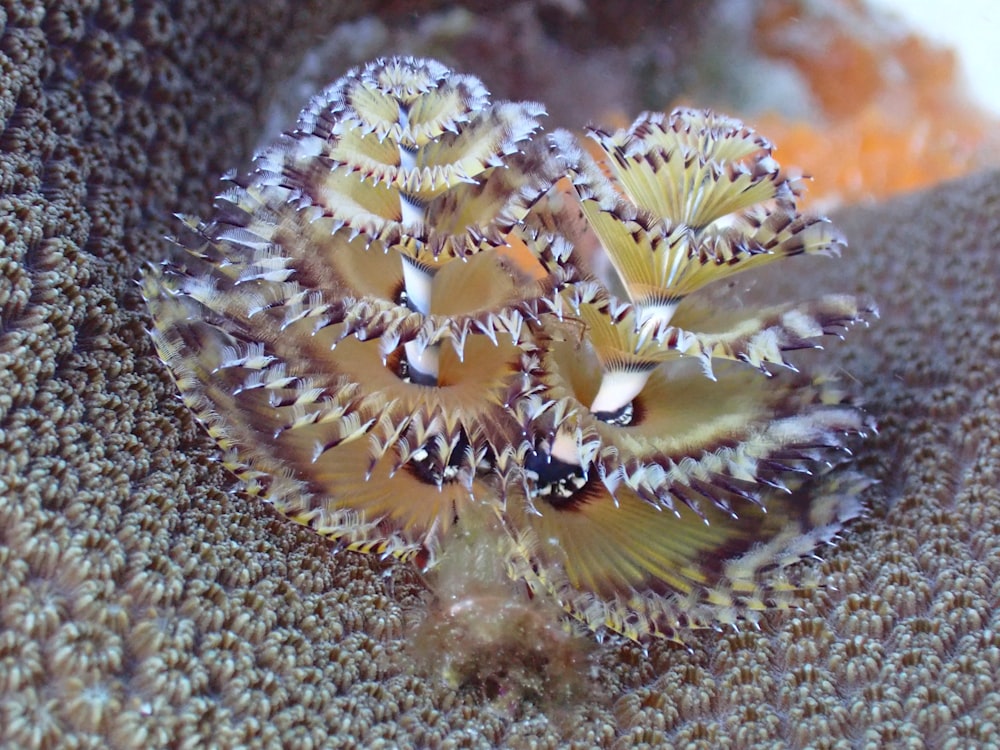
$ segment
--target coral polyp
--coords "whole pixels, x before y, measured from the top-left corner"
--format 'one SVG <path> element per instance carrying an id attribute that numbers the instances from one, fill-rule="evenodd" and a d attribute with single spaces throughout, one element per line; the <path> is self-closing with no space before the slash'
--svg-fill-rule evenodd
<path id="1" fill-rule="evenodd" d="M 873 305 L 843 294 L 750 308 L 731 292 L 736 274 L 798 255 L 838 253 L 844 242 L 828 222 L 796 211 L 802 180 L 777 165 L 769 142 L 736 120 L 693 109 L 643 115 L 626 131 L 592 130 L 593 155 L 570 132 L 541 133 L 541 104 L 492 101 L 481 82 L 429 60 L 390 57 L 351 71 L 312 100 L 293 129 L 257 156 L 250 174 L 231 178 L 208 222 L 182 216 L 184 257 L 148 271 L 143 282 L 157 348 L 186 402 L 218 442 L 245 491 L 347 548 L 397 557 L 431 571 L 463 524 L 476 524 L 509 573 L 598 633 L 613 631 L 635 640 L 682 637 L 687 629 L 755 619 L 763 609 L 788 606 L 816 583 L 798 562 L 860 512 L 861 476 L 829 470 L 871 424 L 828 373 L 806 371 L 792 354 L 875 314 Z"/>

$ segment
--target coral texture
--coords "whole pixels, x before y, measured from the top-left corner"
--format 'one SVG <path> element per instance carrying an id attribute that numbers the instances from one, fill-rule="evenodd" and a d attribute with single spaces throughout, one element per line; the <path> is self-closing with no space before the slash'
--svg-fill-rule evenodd
<path id="1" fill-rule="evenodd" d="M 877 296 L 883 318 L 871 332 L 838 349 L 845 371 L 862 381 L 882 432 L 859 459 L 880 481 L 881 510 L 815 568 L 837 587 L 796 613 L 773 616 L 757 631 L 698 638 L 689 652 L 669 645 L 598 650 L 592 695 L 561 722 L 527 704 L 516 719 L 440 682 L 417 677 L 396 660 L 404 615 L 418 589 L 399 571 L 388 577 L 367 556 L 330 555 L 326 542 L 230 492 L 231 478 L 209 459 L 215 449 L 188 415 L 148 341 L 135 274 L 141 261 L 160 257 L 168 212 L 203 206 L 215 179 L 249 141 L 267 93 L 319 25 L 360 10 L 350 3 L 40 2 L 6 0 L 0 14 L 0 518 L 0 747 L 142 747 L 180 745 L 419 747 L 671 747 L 828 747 L 989 747 L 1000 726 L 1000 481 L 1000 414 L 996 237 L 1000 236 L 1000 174 L 989 174 L 837 218 L 853 246 L 840 263 L 807 273 L 794 284 L 826 289 L 834 272 L 841 290 Z"/>

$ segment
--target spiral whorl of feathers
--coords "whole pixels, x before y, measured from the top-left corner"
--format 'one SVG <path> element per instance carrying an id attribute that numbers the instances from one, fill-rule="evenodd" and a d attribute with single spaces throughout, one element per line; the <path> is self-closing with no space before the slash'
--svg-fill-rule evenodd
<path id="1" fill-rule="evenodd" d="M 641 116 L 627 131 L 590 131 L 596 148 L 588 150 L 569 132 L 541 135 L 538 103 L 492 102 L 481 82 L 429 60 L 392 57 L 352 70 L 310 102 L 293 130 L 257 156 L 249 175 L 231 178 L 207 223 L 183 217 L 185 258 L 148 271 L 143 281 L 157 348 L 186 402 L 222 447 L 225 463 L 242 481 L 246 492 L 351 549 L 393 555 L 432 568 L 456 525 L 478 523 L 495 533 L 508 570 L 596 631 L 611 630 L 637 640 L 747 619 L 766 608 L 787 606 L 815 582 L 797 561 L 837 534 L 843 523 L 859 513 L 863 477 L 828 469 L 870 422 L 829 377 L 793 368 L 787 352 L 808 348 L 875 313 L 872 305 L 841 294 L 753 309 L 726 299 L 723 278 L 798 254 L 837 253 L 844 243 L 828 222 L 796 212 L 800 180 L 778 168 L 767 141 L 736 120 L 693 109 Z"/>

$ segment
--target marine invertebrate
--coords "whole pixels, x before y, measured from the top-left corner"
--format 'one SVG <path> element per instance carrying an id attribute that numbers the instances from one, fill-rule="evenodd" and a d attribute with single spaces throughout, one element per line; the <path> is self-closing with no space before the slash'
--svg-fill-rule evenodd
<path id="1" fill-rule="evenodd" d="M 584 700 L 565 730 L 528 705 L 521 720 L 508 720 L 434 680 L 385 669 L 379 651 L 394 648 L 394 635 L 380 624 L 400 612 L 371 556 L 342 555 L 331 564 L 327 544 L 222 489 L 231 485 L 152 353 L 133 279 L 137 264 L 162 252 L 162 206 L 207 207 L 206 185 L 254 138 L 265 91 L 285 74 L 275 63 L 293 59 L 324 28 L 363 8 L 384 10 L 387 4 L 302 3 L 292 15 L 284 4 L 222 0 L 208 17 L 201 1 L 70 3 L 62 6 L 79 10 L 84 41 L 106 27 L 120 41 L 129 61 L 112 83 L 126 106 L 121 122 L 87 109 L 79 94 L 87 54 L 103 55 L 102 45 L 69 44 L 50 30 L 51 7 L 42 2 L 6 2 L 0 61 L 5 139 L 0 172 L 6 195 L 0 201 L 0 319 L 0 567 L 0 634 L 28 647 L 16 658 L 6 649 L 0 673 L 21 676 L 17 685 L 0 679 L 0 744 L 27 747 L 68 746 L 379 744 L 608 747 L 718 742 L 740 748 L 816 745 L 854 736 L 872 744 L 990 746 L 999 720 L 996 685 L 1000 684 L 1000 503 L 996 502 L 998 445 L 995 239 L 999 232 L 1000 174 L 988 173 L 899 199 L 839 211 L 837 222 L 853 243 L 839 262 L 781 262 L 765 289 L 774 300 L 838 286 L 875 293 L 882 306 L 877 335 L 851 336 L 829 350 L 861 382 L 881 432 L 862 446 L 860 464 L 884 481 L 873 496 L 880 509 L 877 522 L 862 522 L 811 566 L 833 585 L 799 613 L 768 618 L 768 628 L 696 638 L 691 652 L 652 644 L 647 657 L 627 645 L 599 649 L 595 675 L 616 702 L 613 713 Z M 22 612 L 45 625 L 36 593 L 47 584 L 58 598 L 57 623 L 98 621 L 144 651 L 100 675 L 124 710 L 103 710 L 110 723 L 94 731 L 75 706 L 80 688 L 45 667 L 53 630 L 23 627 Z M 233 638 L 230 623 L 248 618 L 262 622 L 266 640 L 247 642 L 254 665 L 237 658 L 230 685 L 250 685 L 250 691 L 216 690 L 218 639 Z M 72 192 L 47 190 L 47 172 L 65 162 L 80 166 Z M 152 38 L 143 19 L 152 12 L 177 19 L 170 38 Z M 495 80 L 496 63 L 475 46 L 479 67 Z M 942 248 L 962 248 L 962 262 L 943 262 Z M 171 85 L 145 86 L 166 67 Z M 873 659 L 886 665 L 876 673 L 858 666 Z M 564 63 L 559 78 L 586 74 Z M 653 32 L 699 36 L 675 26 Z M 590 47 L 592 59 L 607 60 L 607 50 Z"/>
<path id="2" fill-rule="evenodd" d="M 497 527 L 510 574 L 547 593 L 594 631 L 609 629 L 638 640 L 750 617 L 767 607 L 786 606 L 809 583 L 787 570 L 858 512 L 858 481 L 805 476 L 869 424 L 829 377 L 795 372 L 787 353 L 864 319 L 874 308 L 843 294 L 749 310 L 699 292 L 734 274 L 794 255 L 837 252 L 843 242 L 827 222 L 795 212 L 801 181 L 778 168 L 767 141 L 736 120 L 693 109 L 641 116 L 627 131 L 591 132 L 607 160 L 595 162 L 566 131 L 536 138 L 542 107 L 533 103 L 491 102 L 481 82 L 428 60 L 389 57 L 352 70 L 308 104 L 294 130 L 257 156 L 254 169 L 219 196 L 214 217 L 207 223 L 185 218 L 187 260 L 147 274 L 143 287 L 154 321 L 153 339 L 186 401 L 226 452 L 225 464 L 282 513 L 351 549 L 383 553 L 433 567 L 451 527 L 465 522 Z M 571 191 L 556 185 L 568 175 Z"/>

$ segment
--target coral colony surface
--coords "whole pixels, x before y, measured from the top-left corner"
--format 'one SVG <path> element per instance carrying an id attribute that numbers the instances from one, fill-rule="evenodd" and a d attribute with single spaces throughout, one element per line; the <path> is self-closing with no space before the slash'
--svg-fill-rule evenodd
<path id="1" fill-rule="evenodd" d="M 875 314 L 871 303 L 842 295 L 748 306 L 744 271 L 802 254 L 836 254 L 844 243 L 828 221 L 796 212 L 802 177 L 779 168 L 768 141 L 737 120 L 697 109 L 643 114 L 625 131 L 590 130 L 587 148 L 568 132 L 540 133 L 541 104 L 492 100 L 481 82 L 431 60 L 389 57 L 351 71 L 309 102 L 292 131 L 258 154 L 250 174 L 230 177 L 208 222 L 184 217 L 184 257 L 147 272 L 142 287 L 154 320 L 153 338 L 185 401 L 219 444 L 246 492 L 349 549 L 408 559 L 430 574 L 450 550 L 490 550 L 502 570 L 601 635 L 611 632 L 639 641 L 681 638 L 687 629 L 757 621 L 762 610 L 787 607 L 818 582 L 795 563 L 832 538 L 862 509 L 857 496 L 867 481 L 851 471 L 830 472 L 871 424 L 829 373 L 804 370 L 803 357 L 792 354 Z"/>

